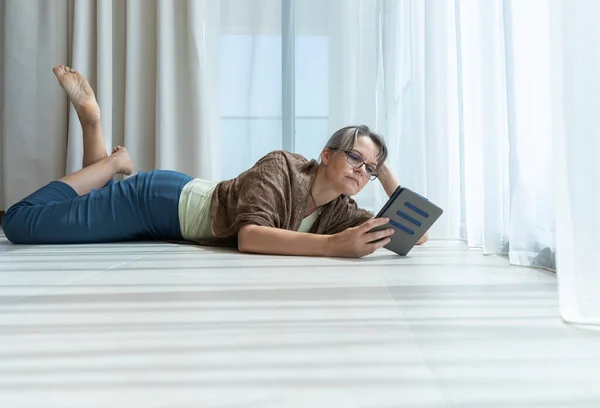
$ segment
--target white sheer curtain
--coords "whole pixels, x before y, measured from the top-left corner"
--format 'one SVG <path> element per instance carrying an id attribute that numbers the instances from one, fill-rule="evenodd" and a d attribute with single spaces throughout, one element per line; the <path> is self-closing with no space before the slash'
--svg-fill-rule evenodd
<path id="1" fill-rule="evenodd" d="M 600 128 L 595 101 L 600 90 L 600 55 L 597 49 L 600 15 L 600 4 L 594 0 L 457 0 L 453 2 L 407 0 L 387 3 L 395 21 L 401 21 L 400 50 L 394 54 L 410 61 L 410 69 L 396 68 L 396 72 L 405 72 L 393 91 L 387 86 L 384 93 L 397 93 L 399 103 L 386 105 L 401 117 L 400 132 L 387 131 L 398 158 L 397 167 L 405 183 L 422 192 L 446 209 L 446 218 L 436 225 L 433 235 L 437 237 L 461 237 L 473 246 L 483 248 L 484 253 L 507 253 L 513 264 L 555 269 L 558 277 L 561 313 L 565 321 L 584 324 L 600 324 L 600 262 L 595 249 L 600 240 L 600 218 L 598 214 L 600 174 Z"/>
<path id="2" fill-rule="evenodd" d="M 465 239 L 471 246 L 481 247 L 486 254 L 507 253 L 514 264 L 554 268 L 555 242 L 554 238 L 553 150 L 550 122 L 549 11 L 548 0 L 515 1 L 507 0 L 414 1 L 384 2 L 388 12 L 395 16 L 392 21 L 400 22 L 400 40 L 394 56 L 404 63 L 394 69 L 402 75 L 394 84 L 386 83 L 385 92 L 396 94 L 395 103 L 387 103 L 387 109 L 394 112 L 399 124 L 386 123 L 399 131 L 389 131 L 390 142 L 397 157 L 391 157 L 405 185 L 418 190 L 445 209 L 444 217 L 433 227 L 432 236 Z"/>
<path id="3" fill-rule="evenodd" d="M 600 202 L 600 125 L 597 100 L 600 90 L 600 55 L 598 51 L 597 40 L 599 36 L 600 4 L 593 0 L 566 1 L 552 2 L 551 19 L 554 29 L 552 39 L 552 58 L 551 62 L 553 87 L 553 128 L 556 139 L 555 166 L 557 213 L 557 270 L 561 311 L 564 319 L 569 322 L 583 324 L 600 324 L 600 261 L 597 249 L 600 238 L 600 214 L 598 210 Z"/>

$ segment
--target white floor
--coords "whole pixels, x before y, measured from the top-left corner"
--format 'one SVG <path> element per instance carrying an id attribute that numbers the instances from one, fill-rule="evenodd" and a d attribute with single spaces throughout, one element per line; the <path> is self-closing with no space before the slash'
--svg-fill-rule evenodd
<path id="1" fill-rule="evenodd" d="M 555 275 L 542 271 L 512 267 L 501 257 L 487 257 L 458 243 L 430 243 L 402 259 L 385 250 L 363 260 L 351 260 L 249 256 L 227 251 L 159 243 L 147 243 L 83 246 L 12 247 L 0 233 L 0 407 L 109 407 L 113 408 L 256 407 L 381 407 L 600 407 L 600 333 L 567 326 L 559 318 Z"/>

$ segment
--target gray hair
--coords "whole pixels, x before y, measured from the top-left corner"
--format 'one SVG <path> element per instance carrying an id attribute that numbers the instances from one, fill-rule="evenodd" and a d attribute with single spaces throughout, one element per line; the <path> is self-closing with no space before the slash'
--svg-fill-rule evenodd
<path id="1" fill-rule="evenodd" d="M 376 133 L 371 131 L 367 126 L 363 125 L 357 126 L 347 126 L 335 132 L 324 147 L 333 151 L 347 151 L 351 150 L 355 147 L 359 137 L 365 136 L 370 138 L 378 148 L 379 152 L 377 156 L 377 167 L 381 167 L 387 158 L 388 154 L 388 150 L 383 137 Z"/>

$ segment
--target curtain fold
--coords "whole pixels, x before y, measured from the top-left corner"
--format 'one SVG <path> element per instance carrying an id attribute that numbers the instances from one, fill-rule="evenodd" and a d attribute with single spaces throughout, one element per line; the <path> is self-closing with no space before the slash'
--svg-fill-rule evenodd
<path id="1" fill-rule="evenodd" d="M 469 245 L 483 247 L 484 253 L 507 253 L 509 192 L 508 187 L 509 151 L 506 68 L 503 16 L 503 5 L 501 1 L 490 1 L 486 3 L 472 1 L 461 1 L 457 10 L 460 20 L 456 26 L 460 28 L 459 39 L 460 48 L 457 53 L 460 63 L 459 85 L 461 92 L 460 100 L 463 143 L 464 177 L 464 190 L 466 234 Z"/>
<path id="2" fill-rule="evenodd" d="M 150 170 L 156 161 L 156 143 L 154 139 L 150 143 L 145 138 L 132 137 L 132 135 L 157 135 L 157 68 L 157 32 L 156 27 L 158 18 L 156 1 L 134 0 L 126 1 L 124 29 L 125 35 L 125 43 L 133 46 L 124 46 L 124 88 L 121 94 L 123 105 L 122 113 L 123 123 L 123 129 L 120 133 L 120 144 L 128 147 L 136 169 Z M 120 115 L 115 111 L 115 119 Z"/>
<path id="3" fill-rule="evenodd" d="M 562 319 L 575 324 L 600 324 L 600 261 L 597 255 L 597 247 L 600 240 L 600 214 L 597 207 L 600 202 L 600 123 L 597 112 L 597 97 L 600 92 L 600 55 L 597 50 L 597 40 L 599 32 L 600 6 L 596 1 L 553 1 L 550 15 L 555 30 L 552 37 L 552 103 L 552 125 L 556 143 L 555 158 L 556 196 L 557 209 L 556 213 L 557 271 Z"/>
<path id="4" fill-rule="evenodd" d="M 51 179 L 64 175 L 67 127 L 66 117 L 68 108 L 62 90 L 55 82 L 51 66 L 67 59 L 66 41 L 67 37 L 67 1 L 44 2 L 7 0 L 2 3 L 4 13 L 0 28 L 2 35 L 3 47 L 0 62 L 3 66 L 2 85 L 2 114 L 0 126 L 2 126 L 2 161 L 0 171 L 3 182 L 3 201 L 0 206 L 4 211 L 12 203 L 24 197 Z"/>

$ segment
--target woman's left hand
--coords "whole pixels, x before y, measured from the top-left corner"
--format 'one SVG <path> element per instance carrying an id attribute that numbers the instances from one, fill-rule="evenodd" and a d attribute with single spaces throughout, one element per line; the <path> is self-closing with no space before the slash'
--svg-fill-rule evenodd
<path id="1" fill-rule="evenodd" d="M 420 239 L 417 243 L 416 245 L 421 245 L 428 241 L 428 232 L 426 232 Z"/>

